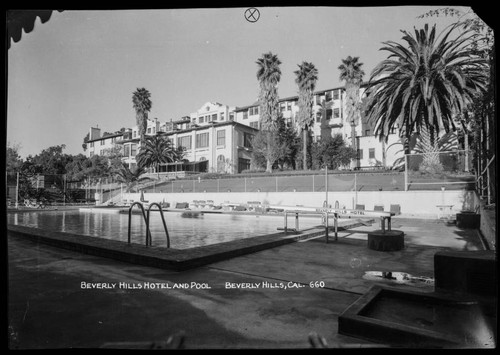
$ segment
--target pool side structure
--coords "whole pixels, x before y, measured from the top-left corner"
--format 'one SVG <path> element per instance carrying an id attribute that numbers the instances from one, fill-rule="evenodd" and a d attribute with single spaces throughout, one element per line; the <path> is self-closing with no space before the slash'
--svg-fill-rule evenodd
<path id="1" fill-rule="evenodd" d="M 135 264 L 177 271 L 181 271 L 240 256 L 314 237 L 320 237 L 325 235 L 324 227 L 307 229 L 297 233 L 283 233 L 283 232 L 203 246 L 186 249 L 179 249 L 131 244 L 125 242 L 69 233 L 48 231 L 42 229 L 15 225 L 8 225 L 8 232 L 15 236 L 28 238 L 37 242 L 86 254 L 108 258 Z M 346 220 L 343 225 L 339 226 L 339 230 L 351 228 L 362 225 L 359 221 L 351 220 Z"/>

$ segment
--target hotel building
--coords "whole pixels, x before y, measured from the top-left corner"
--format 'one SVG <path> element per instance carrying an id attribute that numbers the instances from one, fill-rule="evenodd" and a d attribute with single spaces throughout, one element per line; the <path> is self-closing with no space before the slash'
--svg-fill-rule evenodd
<path id="1" fill-rule="evenodd" d="M 184 162 L 167 164 L 159 167 L 160 173 L 178 171 L 238 173 L 250 168 L 250 162 L 252 154 L 251 140 L 260 128 L 259 102 L 242 107 L 232 107 L 215 102 L 207 102 L 196 111 L 179 119 L 161 122 L 157 118 L 148 119 L 146 136 L 164 135 L 177 147 L 181 146 L 185 148 Z M 389 167 L 399 158 L 403 156 L 403 147 L 396 128 L 389 135 L 387 143 L 380 142 L 374 135 L 373 127 L 362 113 L 355 128 L 358 155 L 350 167 L 355 168 Z M 315 91 L 313 101 L 313 112 L 314 120 L 309 129 L 314 141 L 321 140 L 321 131 L 320 124 L 323 112 L 326 112 L 326 121 L 333 135 L 340 134 L 348 145 L 352 145 L 351 126 L 345 116 L 346 91 L 342 86 L 330 89 Z M 135 157 L 139 150 L 140 140 L 138 128 L 136 126 L 101 138 L 99 128 L 91 128 L 87 152 L 88 158 L 95 154 L 103 155 L 117 144 L 122 146 L 122 160 L 132 168 L 136 165 Z M 298 111 L 298 95 L 279 99 L 280 110 L 287 124 L 295 128 L 297 132 L 301 132 L 296 119 Z M 360 88 L 360 97 L 363 98 L 366 86 Z"/>

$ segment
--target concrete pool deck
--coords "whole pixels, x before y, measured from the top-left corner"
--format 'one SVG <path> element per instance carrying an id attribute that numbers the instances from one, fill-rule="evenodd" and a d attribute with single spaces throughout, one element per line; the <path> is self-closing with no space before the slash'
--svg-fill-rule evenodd
<path id="1" fill-rule="evenodd" d="M 363 226 L 340 232 L 338 241 L 326 244 L 323 237 L 291 243 L 179 272 L 132 264 L 56 248 L 8 233 L 9 323 L 10 348 L 28 349 L 39 348 L 94 348 L 127 342 L 129 348 L 164 340 L 181 330 L 185 333 L 185 347 L 189 349 L 234 348 L 309 348 L 308 335 L 313 331 L 325 338 L 330 347 L 377 347 L 381 345 L 338 334 L 338 316 L 374 285 L 381 284 L 432 293 L 435 287 L 428 284 L 396 284 L 391 280 L 362 278 L 367 271 L 405 272 L 415 276 L 433 277 L 434 253 L 445 250 L 484 250 L 481 238 L 477 230 L 461 230 L 442 221 L 393 218 L 392 228 L 405 231 L 405 249 L 393 252 L 381 252 L 368 249 L 366 245 L 367 232 L 378 226 Z M 99 283 L 110 288 L 94 288 Z"/>

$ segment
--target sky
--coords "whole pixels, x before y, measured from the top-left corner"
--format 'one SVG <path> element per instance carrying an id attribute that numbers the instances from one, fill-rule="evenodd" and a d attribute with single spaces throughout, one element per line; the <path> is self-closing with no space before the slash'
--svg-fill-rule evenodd
<path id="1" fill-rule="evenodd" d="M 152 107 L 149 117 L 158 119 L 162 122 L 194 113 L 207 102 L 217 102 L 230 106 L 250 105 L 257 100 L 259 87 L 256 75 L 258 58 L 271 50 L 282 62 L 278 93 L 281 98 L 298 95 L 294 72 L 302 61 L 312 62 L 319 72 L 316 90 L 322 90 L 341 86 L 338 67 L 347 56 L 356 56 L 363 65 L 366 81 L 376 65 L 387 57 L 387 52 L 380 50 L 385 40 L 403 43 L 401 30 L 413 31 L 413 27 L 422 28 L 425 23 L 436 24 L 438 32 L 457 19 L 448 17 L 416 18 L 438 6 L 395 6 L 388 7 L 261 7 L 258 21 L 251 23 L 244 18 L 245 8 L 172 9 L 168 10 L 79 10 L 54 12 L 49 21 L 43 24 L 37 19 L 33 32 L 23 33 L 20 42 L 12 42 L 8 54 L 7 107 L 7 143 L 18 146 L 21 157 L 37 154 L 48 147 L 64 144 L 69 155 L 83 153 L 82 142 L 90 127 L 100 127 L 102 132 L 112 132 L 135 125 L 135 112 L 132 105 L 132 94 L 138 88 L 145 88 L 151 93 Z M 463 12 L 473 11 L 466 7 L 455 7 Z"/>

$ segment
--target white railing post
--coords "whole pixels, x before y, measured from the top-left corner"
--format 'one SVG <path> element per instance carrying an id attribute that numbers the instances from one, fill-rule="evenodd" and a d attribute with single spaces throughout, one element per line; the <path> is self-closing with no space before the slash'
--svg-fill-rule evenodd
<path id="1" fill-rule="evenodd" d="M 16 190 L 16 200 L 15 205 L 16 209 L 18 208 L 19 200 L 18 195 L 19 197 L 19 172 L 17 172 Z"/>

